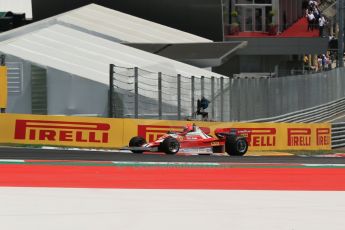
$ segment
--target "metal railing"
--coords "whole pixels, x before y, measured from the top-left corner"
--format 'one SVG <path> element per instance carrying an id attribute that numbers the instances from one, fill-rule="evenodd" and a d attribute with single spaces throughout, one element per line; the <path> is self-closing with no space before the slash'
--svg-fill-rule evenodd
<path id="1" fill-rule="evenodd" d="M 345 122 L 339 122 L 341 123 L 336 123 L 332 124 L 332 139 L 331 144 L 332 142 L 332 148 L 336 148 L 345 147 Z"/>
<path id="2" fill-rule="evenodd" d="M 288 31 L 292 26 L 294 31 L 301 31 L 305 32 L 309 31 L 310 36 L 319 36 L 317 35 L 326 36 L 329 34 L 329 24 L 326 24 L 323 29 L 322 34 L 320 34 L 318 22 L 316 21 L 309 25 L 308 23 L 302 24 L 288 23 L 290 24 L 274 24 L 276 25 L 262 24 L 257 25 L 249 24 L 224 24 L 224 36 L 236 36 L 244 32 L 243 36 L 247 31 L 248 35 L 246 36 L 255 36 L 255 34 L 263 36 L 267 35 L 268 36 L 284 36 L 291 37 L 294 33 Z"/>
<path id="3" fill-rule="evenodd" d="M 313 123 L 322 122 L 338 114 L 342 113 L 345 109 L 345 98 L 341 98 L 341 99 L 317 106 L 306 109 L 293 112 L 278 116 L 268 118 L 258 119 L 247 121 L 248 122 L 283 122 L 306 123 Z"/>
<path id="4" fill-rule="evenodd" d="M 110 87 L 109 94 L 109 117 L 115 117 L 163 119 L 173 119 L 177 120 L 196 119 L 196 114 L 197 100 L 203 97 L 207 98 L 210 102 L 208 110 L 210 120 L 216 120 L 221 121 L 230 120 L 230 100 L 229 89 L 230 79 L 222 77 L 221 78 L 201 76 L 184 76 L 180 74 L 173 75 L 165 74 L 161 72 L 152 72 L 136 67 L 132 68 L 128 68 L 112 65 L 110 65 L 110 76 L 109 83 Z"/>
<path id="5" fill-rule="evenodd" d="M 318 106 L 303 110 L 298 111 L 280 116 L 273 117 L 264 119 L 259 119 L 248 121 L 249 122 L 283 122 L 310 123 L 324 122 L 337 115 L 338 114 L 343 114 L 345 110 L 345 98 L 343 98 L 338 100 Z M 340 122 L 336 123 L 332 123 L 331 130 L 331 144 L 333 149 L 336 148 L 345 147 L 345 122 Z"/>

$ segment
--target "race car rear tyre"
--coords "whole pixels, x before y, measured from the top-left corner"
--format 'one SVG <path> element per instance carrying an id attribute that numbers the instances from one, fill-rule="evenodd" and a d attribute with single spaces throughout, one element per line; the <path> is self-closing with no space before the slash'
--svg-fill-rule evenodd
<path id="1" fill-rule="evenodd" d="M 159 147 L 159 151 L 161 151 L 165 153 L 171 155 L 169 154 L 174 154 L 178 153 L 180 146 L 180 144 L 177 139 L 176 139 L 172 137 L 168 137 L 170 138 L 166 138 L 163 142 L 162 141 Z"/>
<path id="2" fill-rule="evenodd" d="M 245 137 L 240 136 L 230 135 L 231 136 L 227 136 L 225 144 L 225 149 L 227 153 L 231 156 L 242 156 L 247 152 L 248 148 L 248 143 Z"/>
<path id="3" fill-rule="evenodd" d="M 129 147 L 141 147 L 142 145 L 147 143 L 145 139 L 144 138 L 139 136 L 136 136 L 132 138 L 131 139 L 129 143 Z M 144 152 L 145 151 L 139 150 L 130 150 L 134 153 L 138 153 L 140 154 Z"/>

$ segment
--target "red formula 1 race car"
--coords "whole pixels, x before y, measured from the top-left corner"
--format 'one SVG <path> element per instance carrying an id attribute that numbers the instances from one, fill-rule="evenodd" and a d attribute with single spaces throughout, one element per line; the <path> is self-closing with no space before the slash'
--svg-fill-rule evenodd
<path id="1" fill-rule="evenodd" d="M 224 129 L 219 128 L 215 130 L 216 137 L 210 136 L 197 126 L 193 125 L 188 125 L 180 132 L 172 132 L 170 131 L 159 138 L 153 142 L 147 143 L 143 137 L 138 136 L 131 138 L 129 143 L 129 147 L 124 149 L 130 150 L 134 153 L 153 152 L 163 152 L 167 154 L 174 154 L 178 153 L 180 149 L 184 150 L 197 149 L 211 149 L 213 153 L 223 153 L 225 152 L 232 156 L 243 156 L 247 152 L 248 148 L 248 143 L 245 137 L 239 136 L 236 133 L 234 129 L 229 132 L 224 132 Z"/>

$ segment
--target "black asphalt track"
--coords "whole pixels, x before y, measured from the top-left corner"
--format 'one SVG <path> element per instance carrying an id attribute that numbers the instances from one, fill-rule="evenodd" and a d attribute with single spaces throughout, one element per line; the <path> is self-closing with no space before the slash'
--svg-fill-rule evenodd
<path id="1" fill-rule="evenodd" d="M 94 151 L 49 149 L 27 148 L 18 148 L 0 147 L 0 159 L 14 159 L 31 160 L 35 159 L 46 160 L 72 160 L 95 161 L 126 161 L 149 162 L 203 162 L 222 163 L 226 162 L 231 163 L 290 163 L 313 164 L 345 164 L 345 158 L 337 157 L 312 157 L 290 156 L 247 156 L 241 157 L 219 156 L 202 155 L 192 156 L 159 155 L 153 154 L 139 154 L 127 153 L 112 151 Z"/>

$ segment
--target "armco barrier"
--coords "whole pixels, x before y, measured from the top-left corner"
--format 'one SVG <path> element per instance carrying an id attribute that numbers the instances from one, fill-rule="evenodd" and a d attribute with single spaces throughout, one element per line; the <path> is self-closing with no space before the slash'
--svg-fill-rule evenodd
<path id="1" fill-rule="evenodd" d="M 336 148 L 345 147 L 345 122 L 341 122 L 339 123 L 333 123 L 332 126 L 332 148 Z"/>
<path id="2" fill-rule="evenodd" d="M 58 116 L 46 116 L 14 114 L 0 114 L 0 143 L 5 144 L 41 145 L 100 148 L 118 148 L 126 145 L 131 137 L 138 135 L 145 137 L 149 141 L 156 138 L 170 130 L 182 130 L 187 121 L 142 120 L 130 119 L 70 117 Z M 329 124 L 258 123 L 232 123 L 210 122 L 194 122 L 201 127 L 209 128 L 212 135 L 216 128 L 236 128 L 247 137 L 250 146 L 250 150 L 318 150 L 322 149 L 327 150 L 331 149 L 331 128 Z"/>

